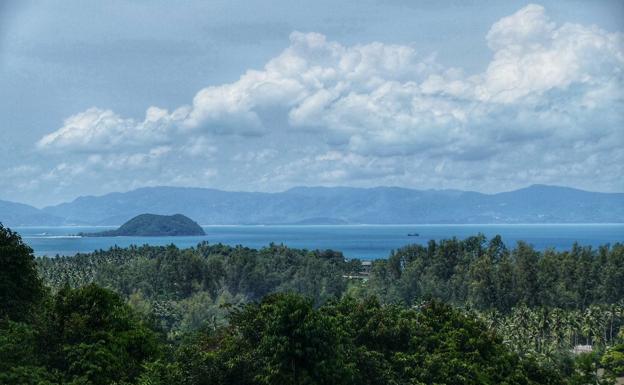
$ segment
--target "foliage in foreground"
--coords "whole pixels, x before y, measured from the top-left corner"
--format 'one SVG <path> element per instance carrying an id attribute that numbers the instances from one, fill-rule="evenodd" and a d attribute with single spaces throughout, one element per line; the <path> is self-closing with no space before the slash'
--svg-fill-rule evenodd
<path id="1" fill-rule="evenodd" d="M 54 383 L 73 384 L 92 384 L 131 383 L 143 372 L 143 364 L 159 357 L 163 348 L 155 332 L 139 319 L 117 294 L 92 284 L 79 289 L 63 289 L 50 300 L 36 320 L 29 322 L 18 322 L 8 319 L 0 320 L 0 384 Z"/>
<path id="2" fill-rule="evenodd" d="M 26 245 L 18 234 L 5 227 L 0 223 L 0 319 L 7 318 L 18 320 L 26 319 L 31 316 L 34 308 L 44 297 L 44 287 L 39 277 L 32 249 Z"/>
<path id="3" fill-rule="evenodd" d="M 554 309 L 552 315 L 544 308 L 521 305 L 499 313 L 495 305 L 481 313 L 453 308 L 434 298 L 406 304 L 404 300 L 391 300 L 397 288 L 379 286 L 380 269 L 394 260 L 376 262 L 369 283 L 349 285 L 342 275 L 358 270 L 360 263 L 346 262 L 339 253 L 297 250 L 273 245 L 262 250 L 202 245 L 195 249 L 180 250 L 174 247 L 114 249 L 89 255 L 40 261 L 45 281 L 53 285 L 50 293 L 43 288 L 34 269 L 32 252 L 16 234 L 0 227 L 0 250 L 6 250 L 3 287 L 37 287 L 36 296 L 5 297 L 17 301 L 28 312 L 13 312 L 14 302 L 3 302 L 0 323 L 0 384 L 400 384 L 606 384 L 622 372 L 623 336 L 608 335 L 601 323 L 600 333 L 582 332 L 578 337 L 592 338 L 602 346 L 600 352 L 573 358 L 564 345 L 553 346 L 558 311 L 593 312 L 591 303 L 583 310 Z M 461 260 L 479 261 L 483 249 L 469 239 L 456 248 L 426 251 L 436 255 L 428 265 L 433 274 L 449 274 L 439 267 L 453 266 L 452 281 L 461 275 Z M 399 263 L 401 275 L 419 258 Z M 610 326 L 616 334 L 622 319 L 612 317 Z M 456 282 L 448 290 L 462 292 L 464 286 Z M 599 365 L 607 370 L 603 377 L 596 376 Z M 527 287 L 514 279 L 515 291 Z M 96 285 L 92 282 L 114 288 L 119 294 Z M 169 332 L 168 340 L 159 331 Z M 523 277 L 519 269 L 513 276 Z"/>
<path id="4" fill-rule="evenodd" d="M 438 302 L 430 302 L 418 308 L 408 308 L 392 305 L 381 305 L 375 298 L 362 301 L 348 298 L 315 309 L 311 301 L 298 295 L 281 293 L 268 296 L 258 303 L 248 304 L 233 313 L 228 327 L 216 331 L 206 330 L 197 333 L 183 344 L 177 353 L 178 360 L 164 373 L 166 377 L 174 373 L 194 384 L 493 384 L 564 384 L 563 380 L 556 371 L 541 366 L 529 359 L 521 359 L 507 348 L 498 337 L 475 318 Z M 163 383 L 173 379 L 162 380 L 163 371 L 153 371 L 145 376 L 155 383 Z"/>

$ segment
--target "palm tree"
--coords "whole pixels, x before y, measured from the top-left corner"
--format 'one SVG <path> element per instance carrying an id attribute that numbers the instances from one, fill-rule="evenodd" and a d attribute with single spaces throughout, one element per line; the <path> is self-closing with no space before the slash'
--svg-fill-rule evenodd
<path id="1" fill-rule="evenodd" d="M 578 345 L 578 337 L 581 327 L 582 316 L 580 311 L 574 310 L 567 314 L 567 327 L 570 338 L 571 338 L 569 342 L 574 346 Z"/>
<path id="2" fill-rule="evenodd" d="M 549 318 L 551 342 L 552 347 L 559 349 L 561 348 L 566 336 L 567 317 L 564 311 L 560 308 L 556 308 L 551 311 Z"/>

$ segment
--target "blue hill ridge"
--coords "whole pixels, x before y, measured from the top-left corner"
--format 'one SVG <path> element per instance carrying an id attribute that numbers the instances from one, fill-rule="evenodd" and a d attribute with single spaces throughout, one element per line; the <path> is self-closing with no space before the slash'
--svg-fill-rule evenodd
<path id="1" fill-rule="evenodd" d="M 75 224 L 96 225 L 118 225 L 137 215 L 148 212 L 163 215 L 179 213 L 190 217 L 202 224 L 335 224 L 502 223 L 620 223 L 624 221 L 624 193 L 610 193 L 592 192 L 565 187 L 542 185 L 533 185 L 517 190 L 493 194 L 456 190 L 419 190 L 396 187 L 356 188 L 350 187 L 297 187 L 278 193 L 224 191 L 215 189 L 176 187 L 147 187 L 121 193 L 117 192 L 99 196 L 83 196 L 73 201 L 39 209 L 27 205 L 17 206 L 0 202 L 0 221 L 6 224 L 37 225 Z"/>

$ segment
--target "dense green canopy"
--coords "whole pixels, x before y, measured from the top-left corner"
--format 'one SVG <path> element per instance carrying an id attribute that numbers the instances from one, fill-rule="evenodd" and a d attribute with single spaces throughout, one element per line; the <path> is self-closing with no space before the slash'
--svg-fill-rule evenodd
<path id="1" fill-rule="evenodd" d="M 388 259 L 375 261 L 369 273 L 358 260 L 347 260 L 338 252 L 298 250 L 275 244 L 259 250 L 202 243 L 195 248 L 179 249 L 174 246 L 114 248 L 76 256 L 38 259 L 39 277 L 31 251 L 18 235 L 0 226 L 2 241 L 2 317 L 0 321 L 0 384 L 141 384 L 266 384 L 608 384 L 624 371 L 624 340 L 623 273 L 624 247 L 618 244 L 596 250 L 577 246 L 566 252 L 539 252 L 523 242 L 510 251 L 498 236 L 489 241 L 481 236 L 437 242 L 397 250 Z M 570 348 L 581 343 L 594 345 L 593 353 L 574 356 Z"/>
<path id="2" fill-rule="evenodd" d="M 38 274 L 32 249 L 24 243 L 18 234 L 5 227 L 0 222 L 0 319 L 7 318 L 11 320 L 27 320 L 31 314 L 33 306 L 39 302 L 44 294 L 44 289 Z"/>

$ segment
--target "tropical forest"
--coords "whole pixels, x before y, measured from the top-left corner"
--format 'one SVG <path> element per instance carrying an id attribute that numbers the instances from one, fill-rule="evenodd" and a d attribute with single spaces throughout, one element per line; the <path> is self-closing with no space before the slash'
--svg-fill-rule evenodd
<path id="1" fill-rule="evenodd" d="M 409 246 L 393 251 L 387 258 L 366 263 L 344 257 L 339 251 L 294 249 L 272 243 L 259 250 L 204 242 L 186 250 L 171 246 L 136 246 L 103 250 L 67 257 L 36 257 L 17 232 L 0 226 L 0 384 L 14 384 L 346 384 L 614 384 L 624 371 L 624 244 L 605 245 L 597 249 L 576 245 L 567 251 L 538 251 L 522 242 L 509 248 L 499 236 L 488 239 L 482 235 Z"/>

